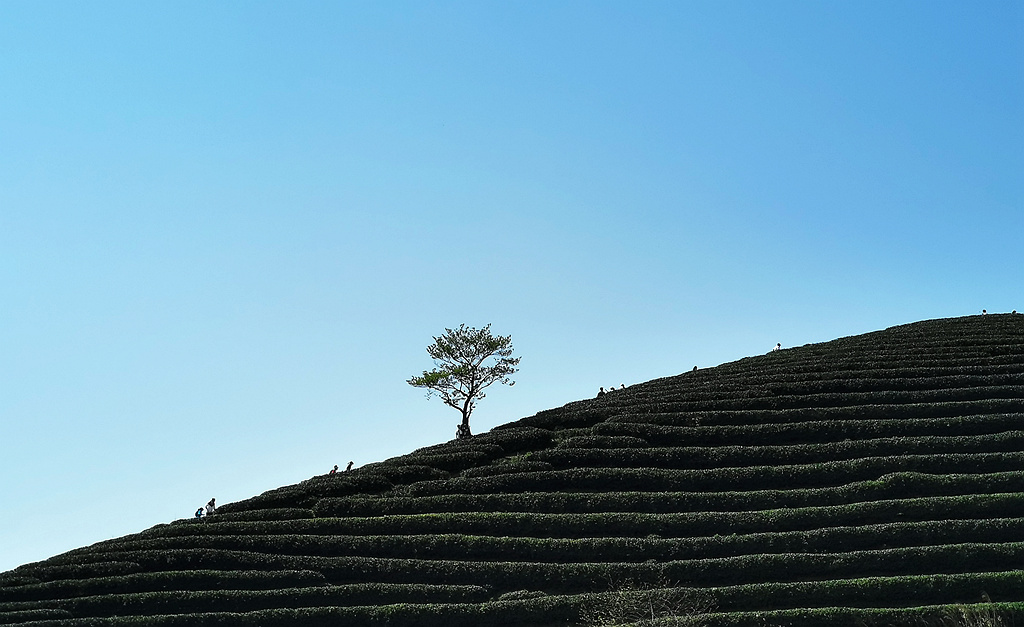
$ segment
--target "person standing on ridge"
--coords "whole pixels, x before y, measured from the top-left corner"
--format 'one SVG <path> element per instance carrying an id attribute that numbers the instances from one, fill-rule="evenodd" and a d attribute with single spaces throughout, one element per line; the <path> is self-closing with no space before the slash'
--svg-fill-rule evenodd
<path id="1" fill-rule="evenodd" d="M 347 472 L 351 470 L 353 466 L 353 461 L 349 461 L 345 470 Z"/>
<path id="2" fill-rule="evenodd" d="M 206 506 L 206 515 L 209 516 L 215 514 L 216 509 L 215 498 L 211 498 L 211 499 Z"/>

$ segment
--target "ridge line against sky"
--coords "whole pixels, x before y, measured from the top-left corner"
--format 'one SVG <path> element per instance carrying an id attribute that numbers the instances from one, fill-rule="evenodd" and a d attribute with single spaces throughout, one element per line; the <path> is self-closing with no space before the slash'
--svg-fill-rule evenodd
<path id="1" fill-rule="evenodd" d="M 212 497 L 225 504 L 341 466 L 377 461 L 452 438 L 459 415 L 404 382 L 431 365 L 424 348 L 447 326 L 492 324 L 523 356 L 515 388 L 493 389 L 472 416 L 475 433 L 593 394 L 601 387 L 636 383 L 786 347 L 836 339 L 918 320 L 1024 309 L 1019 246 L 1024 230 L 1024 10 L 1018 2 L 448 2 L 246 2 L 242 3 L 0 2 L 0 482 L 0 570 L 190 515 Z"/>

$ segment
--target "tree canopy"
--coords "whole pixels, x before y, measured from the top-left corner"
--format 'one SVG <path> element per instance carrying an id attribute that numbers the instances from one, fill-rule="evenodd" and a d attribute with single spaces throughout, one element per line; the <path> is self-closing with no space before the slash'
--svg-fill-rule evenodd
<path id="1" fill-rule="evenodd" d="M 433 338 L 434 342 L 425 349 L 436 364 L 434 369 L 411 378 L 406 382 L 415 387 L 426 388 L 428 398 L 436 393 L 449 406 L 461 412 L 462 421 L 457 432 L 458 437 L 470 436 L 469 418 L 478 401 L 486 396 L 483 390 L 496 382 L 511 386 L 515 384 L 510 378 L 517 370 L 521 357 L 512 357 L 513 349 L 510 336 L 492 335 L 489 324 L 479 330 L 462 324 L 456 329 L 445 329 L 445 333 Z"/>

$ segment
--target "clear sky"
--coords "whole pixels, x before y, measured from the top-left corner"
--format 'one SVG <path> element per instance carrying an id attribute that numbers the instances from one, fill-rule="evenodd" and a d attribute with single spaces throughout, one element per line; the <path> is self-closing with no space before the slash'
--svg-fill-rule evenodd
<path id="1" fill-rule="evenodd" d="M 511 336 L 522 361 L 515 388 L 495 387 L 472 417 L 476 432 L 596 393 L 598 387 L 639 382 L 765 352 L 921 320 L 1024 308 L 1024 6 L 1020 2 L 790 1 L 90 2 L 7 0 L 0 10 L 0 570 L 193 514 L 213 496 L 222 504 L 326 472 L 335 464 L 374 462 L 452 438 L 460 415 L 404 381 L 432 366 L 424 348 L 445 328 L 464 323 Z"/>

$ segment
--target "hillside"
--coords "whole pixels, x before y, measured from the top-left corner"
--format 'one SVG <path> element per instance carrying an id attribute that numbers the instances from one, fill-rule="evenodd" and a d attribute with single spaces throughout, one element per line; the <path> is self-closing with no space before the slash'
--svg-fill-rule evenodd
<path id="1" fill-rule="evenodd" d="M 536 414 L 469 439 L 433 446 L 346 473 L 322 476 L 225 506 L 213 518 L 178 521 L 0 573 L 0 623 L 42 626 L 129 625 L 294 625 L 489 626 L 611 625 L 669 615 L 698 614 L 692 622 L 656 620 L 647 625 L 1007 625 L 1024 622 L 1024 315 L 1006 314 L 926 321 L 768 354 L 649 382 Z"/>

